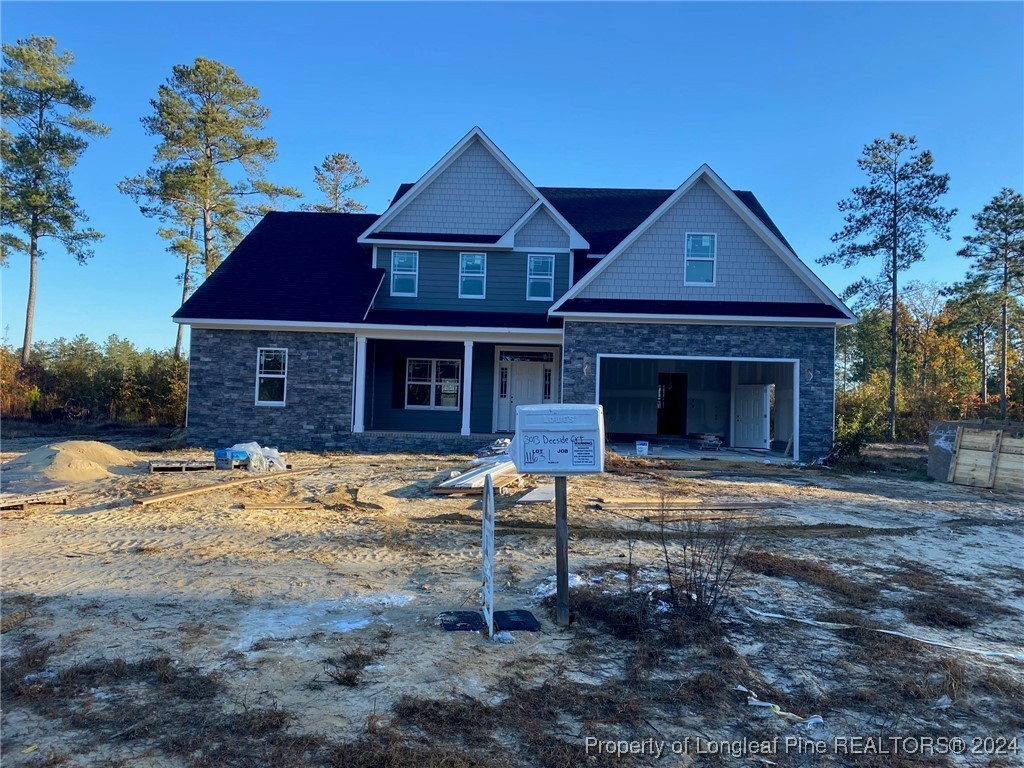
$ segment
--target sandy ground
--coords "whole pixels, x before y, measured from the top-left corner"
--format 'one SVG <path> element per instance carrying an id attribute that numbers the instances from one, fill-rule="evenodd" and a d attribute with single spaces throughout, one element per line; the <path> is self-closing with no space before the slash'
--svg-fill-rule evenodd
<path id="1" fill-rule="evenodd" d="M 539 633 L 515 633 L 513 644 L 496 644 L 477 634 L 441 632 L 433 622 L 439 611 L 479 607 L 480 501 L 431 495 L 429 488 L 465 466 L 465 456 L 380 456 L 289 454 L 288 462 L 318 471 L 141 507 L 134 498 L 242 476 L 244 471 L 147 474 L 146 458 L 207 458 L 202 451 L 179 451 L 162 456 L 130 453 L 109 477 L 67 484 L 74 494 L 68 507 L 37 506 L 3 513 L 2 559 L 4 688 L 1 755 L 4 765 L 274 765 L 275 757 L 206 762 L 127 729 L 105 730 L 87 718 L 125 693 L 107 680 L 60 699 L 72 679 L 61 672 L 100 659 L 134 663 L 162 655 L 218 680 L 220 706 L 231 711 L 269 705 L 290 715 L 289 733 L 316 733 L 339 744 L 365 737 L 377 720 L 400 722 L 395 707 L 406 697 L 496 707 L 505 699 L 510 676 L 529 688 L 556 679 L 592 692 L 621 681 L 637 642 L 613 638 L 594 624 L 557 628 L 542 601 L 554 572 L 553 506 L 515 504 L 522 492 L 498 498 L 496 608 L 529 608 L 542 623 Z M 776 745 L 768 757 L 779 765 L 1024 765 L 1024 496 L 869 474 L 708 461 L 668 464 L 635 459 L 602 476 L 569 479 L 572 583 L 621 591 L 630 561 L 644 590 L 665 581 L 659 527 L 586 507 L 588 497 L 674 494 L 720 500 L 777 502 L 784 506 L 759 511 L 749 548 L 820 566 L 817 576 L 755 567 L 739 568 L 722 614 L 723 633 L 740 661 L 727 663 L 685 646 L 663 652 L 654 670 L 634 691 L 651 691 L 650 709 L 631 719 L 555 716 L 551 731 L 569 749 L 560 764 L 767 765 L 752 753 L 696 756 L 691 738 L 719 745 L 739 739 L 794 739 L 827 745 L 820 756 Z M 883 757 L 842 752 L 836 738 L 963 737 L 968 754 L 922 753 Z M 924 645 L 881 634 L 859 640 L 832 628 L 755 614 L 874 624 L 937 644 Z M 601 755 L 588 740 L 661 741 L 665 754 Z M 764 707 L 750 707 L 738 683 L 802 716 L 821 715 L 821 725 L 798 725 Z M 549 753 L 516 753 L 506 732 L 486 744 L 509 750 L 510 764 L 555 764 Z M 471 756 L 473 745 L 419 726 L 408 732 L 423 745 L 452 744 Z M 354 685 L 337 685 L 334 676 L 354 650 L 366 651 Z M 244 510 L 242 504 L 314 501 L 309 510 Z M 954 609 L 963 622 L 929 619 L 929 601 Z M 5 462 L 39 444 L 6 441 Z M 139 683 L 134 694 L 160 709 L 160 697 Z M 33 666 L 25 657 L 42 646 L 46 657 Z M 695 693 L 701 679 L 726 690 Z M 665 545 L 675 557 L 682 543 L 670 537 Z M 307 751 L 294 764 L 316 763 Z M 527 489 L 548 479 L 527 478 Z"/>

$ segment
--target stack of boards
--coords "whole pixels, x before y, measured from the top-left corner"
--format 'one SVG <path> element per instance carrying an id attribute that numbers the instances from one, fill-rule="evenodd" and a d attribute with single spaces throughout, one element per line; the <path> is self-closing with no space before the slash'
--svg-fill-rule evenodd
<path id="1" fill-rule="evenodd" d="M 521 483 L 521 476 L 517 473 L 514 465 L 506 453 L 482 459 L 478 459 L 473 462 L 475 466 L 435 487 L 432 492 L 441 495 L 482 495 L 486 477 L 491 476 L 494 489 L 503 491 L 511 485 Z"/>

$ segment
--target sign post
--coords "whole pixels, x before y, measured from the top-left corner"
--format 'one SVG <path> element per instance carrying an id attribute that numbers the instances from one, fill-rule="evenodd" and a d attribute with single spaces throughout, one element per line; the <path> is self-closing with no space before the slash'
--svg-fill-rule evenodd
<path id="1" fill-rule="evenodd" d="M 559 626 L 567 626 L 569 622 L 568 573 L 567 476 L 571 474 L 590 474 L 604 472 L 604 422 L 602 405 L 533 405 L 516 407 L 516 435 L 508 449 L 518 473 L 552 474 L 555 479 L 556 535 L 556 620 Z"/>
<path id="2" fill-rule="evenodd" d="M 482 611 L 486 622 L 488 638 L 494 636 L 493 614 L 495 533 L 494 528 L 494 496 L 492 478 L 488 475 L 485 479 L 484 492 L 482 502 L 483 508 L 482 521 L 482 596 L 483 600 Z"/>

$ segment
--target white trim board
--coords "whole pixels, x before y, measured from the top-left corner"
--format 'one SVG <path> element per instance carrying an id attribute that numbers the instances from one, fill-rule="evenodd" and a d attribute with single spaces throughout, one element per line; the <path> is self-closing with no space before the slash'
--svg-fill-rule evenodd
<path id="1" fill-rule="evenodd" d="M 707 164 L 703 164 L 632 232 L 551 307 L 550 313 L 556 312 L 566 301 L 577 296 L 613 263 L 620 254 L 628 248 L 681 199 L 702 178 L 733 210 L 793 271 L 823 302 L 837 308 L 853 322 L 856 318 L 852 311 L 773 233 L 739 199 L 735 194 Z"/>
<path id="2" fill-rule="evenodd" d="M 511 161 L 504 153 L 483 131 L 479 126 L 475 126 L 419 179 L 413 185 L 400 200 L 383 213 L 372 225 L 359 236 L 358 243 L 365 244 L 381 241 L 367 240 L 368 236 L 379 232 L 406 207 L 462 154 L 474 140 L 479 140 L 498 162 L 521 186 L 534 200 L 531 210 L 537 207 L 537 203 L 543 203 L 560 224 L 567 226 L 570 238 L 570 245 L 574 241 L 584 243 L 580 248 L 588 248 L 587 242 L 550 204 L 532 183 Z"/>
<path id="3" fill-rule="evenodd" d="M 595 358 L 595 404 L 599 404 L 600 392 L 601 362 L 606 359 L 675 360 L 736 363 L 745 362 L 782 363 L 793 365 L 794 384 L 793 389 L 793 461 L 800 461 L 800 360 L 796 358 L 730 357 L 651 354 L 628 354 L 596 353 Z M 734 391 L 736 374 L 735 370 L 736 366 L 732 364 L 730 376 L 730 405 L 729 428 L 730 443 L 732 442 L 735 416 Z"/>
<path id="4" fill-rule="evenodd" d="M 549 311 L 549 315 L 576 322 L 616 322 L 708 325 L 706 324 L 767 326 L 776 325 L 793 325 L 828 328 L 852 324 L 854 320 L 811 318 L 792 318 L 772 316 L 708 315 L 684 315 L 627 313 L 597 313 L 553 312 Z"/>

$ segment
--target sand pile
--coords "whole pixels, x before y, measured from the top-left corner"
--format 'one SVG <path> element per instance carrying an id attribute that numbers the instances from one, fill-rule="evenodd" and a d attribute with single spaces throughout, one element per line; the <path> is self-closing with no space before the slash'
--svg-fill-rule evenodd
<path id="1" fill-rule="evenodd" d="M 38 448 L 5 464 L 3 468 L 4 475 L 42 477 L 61 482 L 87 481 L 113 477 L 115 470 L 133 467 L 136 460 L 135 455 L 96 441 L 65 441 Z"/>

